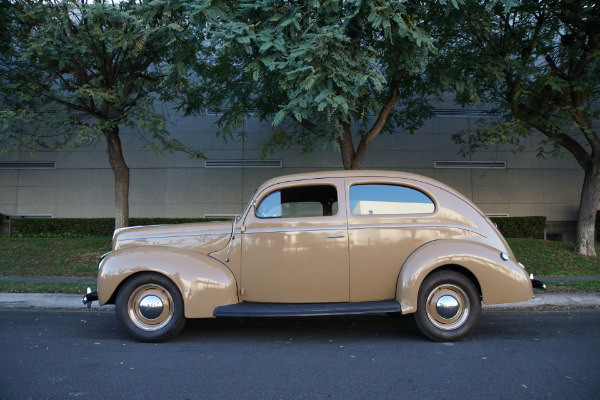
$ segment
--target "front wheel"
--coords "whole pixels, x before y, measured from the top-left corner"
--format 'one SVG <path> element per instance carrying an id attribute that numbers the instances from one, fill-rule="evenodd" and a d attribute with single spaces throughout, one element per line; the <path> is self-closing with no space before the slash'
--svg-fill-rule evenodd
<path id="1" fill-rule="evenodd" d="M 176 285 L 169 279 L 162 275 L 150 273 L 136 275 L 126 281 L 117 294 L 115 305 L 117 320 L 127 332 L 140 341 L 155 342 L 167 340 L 178 334 L 184 326 L 186 321 L 184 315 L 182 297 Z"/>
<path id="2" fill-rule="evenodd" d="M 433 273 L 424 280 L 418 294 L 417 310 L 414 314 L 415 323 L 421 332 L 430 339 L 441 342 L 449 342 L 462 340 L 475 326 L 481 312 L 481 302 L 479 292 L 472 281 L 463 274 L 453 271 L 446 270 Z"/>

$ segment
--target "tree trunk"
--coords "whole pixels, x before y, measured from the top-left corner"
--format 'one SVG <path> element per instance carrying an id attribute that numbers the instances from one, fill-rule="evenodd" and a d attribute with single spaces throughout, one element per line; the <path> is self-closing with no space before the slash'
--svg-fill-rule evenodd
<path id="1" fill-rule="evenodd" d="M 344 167 L 347 170 L 360 170 L 368 150 L 374 140 L 382 130 L 390 114 L 400 99 L 400 94 L 398 88 L 406 70 L 399 70 L 394 73 L 389 96 L 386 103 L 381 109 L 377 118 L 374 122 L 369 132 L 362 136 L 357 149 L 354 148 L 350 123 L 346 122 L 342 122 L 343 132 L 343 136 L 338 139 Z"/>
<path id="2" fill-rule="evenodd" d="M 595 226 L 596 218 L 600 201 L 600 162 L 592 162 L 590 167 L 585 170 L 585 176 L 581 195 L 577 227 L 576 240 L 576 246 L 575 251 L 583 255 L 590 256 L 596 256 L 595 243 Z"/>
<path id="3" fill-rule="evenodd" d="M 354 164 L 355 164 L 355 152 L 352 135 L 351 129 L 349 124 L 343 124 L 343 137 L 338 138 L 338 144 L 340 148 L 340 151 L 344 168 L 346 170 L 360 169 L 360 167 L 356 168 Z"/>
<path id="4" fill-rule="evenodd" d="M 129 226 L 129 204 L 128 200 L 129 192 L 129 169 L 123 157 L 121 143 L 119 135 L 119 127 L 111 128 L 103 131 L 107 141 L 107 150 L 109 161 L 113 171 L 115 179 L 115 204 L 116 208 L 115 225 L 115 229 Z"/>

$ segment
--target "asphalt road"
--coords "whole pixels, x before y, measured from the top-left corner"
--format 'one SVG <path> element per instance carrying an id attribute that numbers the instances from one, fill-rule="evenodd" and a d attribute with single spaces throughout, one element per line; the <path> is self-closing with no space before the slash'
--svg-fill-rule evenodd
<path id="1" fill-rule="evenodd" d="M 430 399 L 600 399 L 600 310 L 522 311 L 485 311 L 477 328 L 464 342 L 452 344 L 433 343 L 423 338 L 415 329 L 410 318 L 393 319 L 386 316 L 370 316 L 291 319 L 241 319 L 192 321 L 176 339 L 166 343 L 148 344 L 133 342 L 117 325 L 113 312 L 80 311 L 0 310 L 0 399 L 148 399 L 210 399 L 214 398 L 275 399 Z"/>

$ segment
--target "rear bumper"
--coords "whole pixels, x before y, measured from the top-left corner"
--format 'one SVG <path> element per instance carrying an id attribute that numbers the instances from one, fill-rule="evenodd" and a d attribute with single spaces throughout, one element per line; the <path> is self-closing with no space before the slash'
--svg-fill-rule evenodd
<path id="1" fill-rule="evenodd" d="M 91 305 L 93 301 L 98 301 L 98 295 L 97 291 L 92 292 L 90 288 L 87 288 L 87 293 L 83 296 L 82 301 L 85 306 L 91 309 Z"/>

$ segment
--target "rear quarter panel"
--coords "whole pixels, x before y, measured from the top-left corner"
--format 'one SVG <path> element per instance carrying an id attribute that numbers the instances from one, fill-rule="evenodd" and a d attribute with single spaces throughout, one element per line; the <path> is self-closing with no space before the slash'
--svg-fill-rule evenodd
<path id="1" fill-rule="evenodd" d="M 440 268 L 463 268 L 469 271 L 475 278 L 481 290 L 482 299 L 485 304 L 496 304 L 529 300 L 533 297 L 531 284 L 527 272 L 512 257 L 505 262 L 500 256 L 501 251 L 483 243 L 460 240 L 438 240 L 424 245 L 412 253 L 405 262 L 401 270 L 397 285 L 396 299 L 401 305 L 403 313 L 416 312 L 418 292 L 422 282 L 431 272 Z"/>

